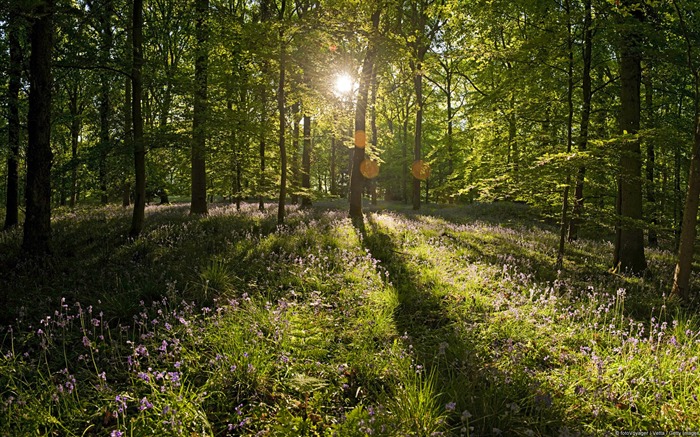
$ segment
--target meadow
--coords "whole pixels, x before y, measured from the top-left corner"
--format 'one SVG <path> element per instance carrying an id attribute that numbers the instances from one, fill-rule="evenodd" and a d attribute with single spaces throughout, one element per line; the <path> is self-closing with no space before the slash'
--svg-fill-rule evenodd
<path id="1" fill-rule="evenodd" d="M 600 238 L 583 238 L 569 245 L 562 271 L 554 270 L 559 229 L 543 221 L 527 206 L 502 202 L 427 209 L 418 215 L 398 205 L 385 204 L 368 211 L 363 222 L 351 222 L 342 202 L 329 202 L 305 211 L 290 207 L 286 226 L 276 227 L 276 209 L 271 205 L 261 213 L 254 204 L 212 206 L 209 216 L 189 216 L 186 205 L 150 206 L 141 238 L 128 240 L 130 212 L 113 206 L 58 213 L 53 224 L 54 254 L 39 259 L 20 258 L 21 231 L 0 232 L 0 292 L 6 307 L 0 309 L 0 436 L 416 436 L 562 436 L 615 435 L 623 431 L 700 432 L 700 332 L 694 303 L 683 305 L 667 298 L 675 257 L 670 250 L 646 249 L 651 273 L 643 278 L 627 277 L 609 272 L 612 244 Z"/>

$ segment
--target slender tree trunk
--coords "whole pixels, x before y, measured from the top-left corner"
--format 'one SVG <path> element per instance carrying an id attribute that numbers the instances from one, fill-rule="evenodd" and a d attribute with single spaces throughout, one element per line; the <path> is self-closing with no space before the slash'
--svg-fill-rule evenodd
<path id="1" fill-rule="evenodd" d="M 19 95 L 21 87 L 22 65 L 22 50 L 19 38 L 19 27 L 17 6 L 13 6 L 10 11 L 8 29 L 9 50 L 10 62 L 9 66 L 8 103 L 8 132 L 9 154 L 7 160 L 7 182 L 6 211 L 4 229 L 8 229 L 19 224 L 19 174 L 20 140 Z"/>
<path id="2" fill-rule="evenodd" d="M 592 22 L 592 13 L 591 0 L 585 0 L 584 31 L 583 67 L 582 82 L 582 103 L 580 133 L 578 148 L 579 152 L 584 152 L 587 148 L 589 133 L 592 94 L 591 79 L 592 49 L 592 39 L 593 35 Z M 568 236 L 569 242 L 578 239 L 578 230 L 583 211 L 584 199 L 584 186 L 586 167 L 582 165 L 578 171 L 574 196 L 574 205 L 570 222 Z"/>
<path id="3" fill-rule="evenodd" d="M 285 141 L 286 116 L 285 103 L 285 93 L 286 45 L 284 39 L 285 38 L 283 24 L 279 31 L 280 51 L 279 80 L 277 98 L 277 104 L 279 115 L 279 138 L 280 160 L 280 189 L 278 205 L 277 225 L 284 225 L 285 213 L 287 174 L 287 159 Z M 280 15 L 280 22 L 283 18 L 285 1 L 283 0 Z"/>
<path id="4" fill-rule="evenodd" d="M 71 145 L 71 181 L 69 205 L 72 210 L 75 206 L 77 201 L 78 177 L 78 151 L 81 125 L 79 105 L 78 102 L 78 84 L 69 92 L 69 109 L 71 117 L 70 131 Z"/>
<path id="5" fill-rule="evenodd" d="M 614 256 L 614 265 L 622 271 L 628 271 L 634 274 L 640 274 L 647 268 L 644 251 L 644 233 L 640 223 L 642 219 L 641 151 L 639 139 L 635 137 L 640 128 L 640 100 L 642 37 L 638 28 L 643 18 L 642 13 L 636 8 L 625 19 L 620 37 L 622 42 L 620 75 L 621 95 L 621 110 L 620 129 L 625 136 L 622 140 L 620 159 L 619 194 L 619 206 L 620 214 L 619 237 L 616 241 Z M 624 1 L 625 6 L 638 6 L 634 0 Z"/>
<path id="6" fill-rule="evenodd" d="M 677 12 L 686 43 L 688 67 L 692 73 L 694 81 L 694 113 L 695 121 L 694 144 L 692 152 L 688 181 L 688 188 L 683 213 L 682 224 L 679 241 L 678 259 L 675 269 L 672 290 L 672 294 L 684 300 L 689 297 L 689 285 L 697 233 L 697 217 L 700 200 L 700 65 L 696 65 L 692 41 L 685 22 L 684 15 L 681 11 L 678 3 L 674 0 L 673 4 Z"/>
<path id="7" fill-rule="evenodd" d="M 378 77 L 378 68 L 373 68 L 372 74 L 371 87 L 372 92 L 371 97 L 370 125 L 371 127 L 371 144 L 373 153 L 376 153 L 378 143 L 377 116 L 376 105 L 378 86 L 377 75 Z M 377 205 L 377 182 L 376 177 L 370 180 L 371 200 L 371 205 Z"/>
<path id="8" fill-rule="evenodd" d="M 129 234 L 132 238 L 138 237 L 143 229 L 145 216 L 145 196 L 146 176 L 145 161 L 144 124 L 141 105 L 143 94 L 142 69 L 143 63 L 143 0 L 133 0 L 132 23 L 132 42 L 133 46 L 132 55 L 132 114 L 135 181 L 134 206 L 131 226 Z"/>
<path id="9" fill-rule="evenodd" d="M 336 163 L 336 157 L 337 139 L 335 133 L 333 133 L 331 138 L 330 171 L 330 192 L 333 196 L 337 195 L 337 186 Z"/>
<path id="10" fill-rule="evenodd" d="M 422 129 L 423 113 L 423 86 L 422 59 L 420 56 L 414 67 L 414 89 L 416 96 L 417 107 L 415 121 L 415 131 L 413 155 L 414 162 L 421 160 Z M 419 210 L 421 205 L 420 192 L 420 187 L 421 181 L 414 174 L 412 189 L 412 206 L 413 210 Z"/>
<path id="11" fill-rule="evenodd" d="M 196 16 L 197 16 L 195 25 L 197 42 L 195 65 L 195 86 L 193 110 L 193 128 L 191 158 L 191 201 L 190 214 L 208 214 L 207 195 L 206 158 L 207 114 L 208 110 L 208 29 L 207 22 L 208 18 L 209 0 L 195 0 Z"/>
<path id="12" fill-rule="evenodd" d="M 127 156 L 133 156 L 133 134 L 132 111 L 132 82 L 130 77 L 124 80 L 124 105 L 123 109 L 124 123 L 124 130 L 123 134 L 124 140 L 124 149 Z M 131 191 L 130 172 L 128 168 L 123 170 L 122 191 L 122 207 L 128 207 L 131 203 Z M 133 47 L 133 34 L 132 29 L 126 29 L 126 47 Z M 130 2 L 128 9 L 128 15 L 133 17 L 133 6 Z M 132 62 L 131 56 L 127 55 L 127 61 L 130 65 Z"/>
<path id="13" fill-rule="evenodd" d="M 647 157 L 646 164 L 646 177 L 647 181 L 646 188 L 646 198 L 650 211 L 651 221 L 651 225 L 648 230 L 648 243 L 650 247 L 654 247 L 658 246 L 658 238 L 656 228 L 658 225 L 658 209 L 656 204 L 655 181 L 655 148 L 653 138 L 646 140 L 646 153 Z M 655 126 L 655 118 L 653 104 L 652 77 L 651 79 L 652 70 L 650 65 L 648 69 L 647 78 L 645 82 L 645 96 L 646 108 L 648 116 L 648 129 L 653 129 Z"/>
<path id="14" fill-rule="evenodd" d="M 109 121 L 111 105 L 110 98 L 110 93 L 109 74 L 106 72 L 100 72 L 100 106 L 99 110 L 100 124 L 99 166 L 98 172 L 100 191 L 101 203 L 105 205 L 108 201 L 107 188 L 107 159 L 109 152 L 110 144 Z M 111 17 L 113 13 L 113 6 L 111 0 L 106 0 L 102 6 L 100 13 L 101 31 L 101 44 L 100 53 L 101 60 L 106 66 L 109 61 L 113 38 L 112 33 Z"/>
<path id="15" fill-rule="evenodd" d="M 372 13 L 372 31 L 363 63 L 358 91 L 355 116 L 355 146 L 353 150 L 353 154 L 350 187 L 350 205 L 349 214 L 351 218 L 360 219 L 363 217 L 362 205 L 362 194 L 364 187 L 365 179 L 360 170 L 361 164 L 365 158 L 366 136 L 366 114 L 369 90 L 376 51 L 376 44 L 375 39 L 379 24 L 381 8 Z"/>
<path id="16" fill-rule="evenodd" d="M 573 72 L 574 64 L 572 24 L 571 15 L 571 2 L 567 0 L 566 4 L 567 14 L 567 31 L 568 65 L 567 74 L 568 78 L 567 85 L 567 143 L 566 148 L 567 154 L 571 154 L 573 138 L 573 91 L 574 83 Z M 555 269 L 558 271 L 562 269 L 563 265 L 566 238 L 568 227 L 569 194 L 571 182 L 571 175 L 567 169 L 566 180 L 563 194 L 559 244 Z"/>
<path id="17" fill-rule="evenodd" d="M 311 151 L 312 147 L 311 138 L 311 117 L 306 114 L 303 118 L 303 143 L 302 158 L 301 181 L 301 187 L 304 192 L 301 199 L 301 208 L 308 208 L 312 206 L 311 195 L 310 197 L 311 183 L 310 173 L 311 171 Z"/>
<path id="18" fill-rule="evenodd" d="M 408 160 L 408 110 L 403 122 L 402 131 L 403 136 L 402 149 L 402 160 L 403 164 L 402 169 L 402 199 L 405 204 L 409 203 L 408 202 L 408 170 L 410 163 Z"/>
<path id="19" fill-rule="evenodd" d="M 25 196 L 26 208 L 22 249 L 25 254 L 38 255 L 50 252 L 51 236 L 51 170 L 53 156 L 50 143 L 51 125 L 52 80 L 51 69 L 53 42 L 53 24 L 54 4 L 53 0 L 38 1 L 33 11 L 34 18 L 30 32 L 31 47 L 30 66 L 30 82 L 28 126 L 27 173 Z"/>
<path id="20" fill-rule="evenodd" d="M 291 162 L 291 171 L 292 187 L 291 202 L 295 205 L 298 201 L 299 196 L 298 193 L 299 189 L 302 185 L 302 174 L 299 168 L 298 160 L 297 158 L 299 149 L 299 137 L 300 133 L 299 126 L 300 103 L 297 101 L 291 106 L 292 130 L 292 142 L 291 153 L 292 157 Z"/>

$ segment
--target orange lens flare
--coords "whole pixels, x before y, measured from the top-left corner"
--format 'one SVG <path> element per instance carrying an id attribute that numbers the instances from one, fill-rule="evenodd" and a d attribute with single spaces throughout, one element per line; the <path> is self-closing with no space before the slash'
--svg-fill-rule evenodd
<path id="1" fill-rule="evenodd" d="M 412 164 L 411 171 L 412 175 L 417 179 L 423 181 L 428 179 L 430 175 L 430 167 L 428 163 L 422 160 L 417 160 Z"/>
<path id="2" fill-rule="evenodd" d="M 365 158 L 360 165 L 360 171 L 363 176 L 368 179 L 372 179 L 377 177 L 379 173 L 379 166 L 377 162 L 367 158 Z"/>
<path id="3" fill-rule="evenodd" d="M 358 131 L 355 131 L 354 138 L 355 146 L 359 148 L 365 148 L 366 144 L 366 135 L 365 131 L 360 130 L 356 130 Z"/>

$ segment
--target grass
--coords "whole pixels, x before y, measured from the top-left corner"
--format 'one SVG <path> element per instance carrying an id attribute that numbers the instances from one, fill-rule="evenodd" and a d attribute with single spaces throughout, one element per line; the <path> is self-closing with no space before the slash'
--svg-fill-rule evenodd
<path id="1" fill-rule="evenodd" d="M 353 436 L 531 436 L 610 435 L 617 431 L 700 430 L 699 378 L 700 334 L 694 310 L 664 298 L 674 261 L 668 251 L 647 250 L 653 275 L 645 278 L 626 278 L 608 273 L 610 246 L 603 241 L 583 240 L 569 246 L 563 272 L 554 272 L 557 229 L 539 221 L 526 206 L 503 203 L 428 209 L 423 215 L 388 204 L 367 213 L 364 222 L 350 222 L 341 203 L 328 203 L 310 210 L 290 209 L 286 226 L 275 226 L 276 210 L 258 211 L 255 205 L 244 205 L 240 212 L 228 205 L 213 206 L 208 217 L 191 217 L 184 206 L 149 206 L 146 229 L 140 239 L 128 241 L 129 212 L 118 208 L 95 208 L 60 215 L 54 222 L 55 254 L 40 260 L 19 257 L 20 231 L 0 233 L 0 290 L 5 305 L 0 311 L 0 436 L 28 435 Z"/>

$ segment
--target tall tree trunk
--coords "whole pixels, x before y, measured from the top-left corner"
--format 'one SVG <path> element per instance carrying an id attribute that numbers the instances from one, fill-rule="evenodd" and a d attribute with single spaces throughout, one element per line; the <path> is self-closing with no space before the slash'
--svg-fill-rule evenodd
<path id="1" fill-rule="evenodd" d="M 133 134 L 132 111 L 132 86 L 131 77 L 125 79 L 124 84 L 124 105 L 123 110 L 124 122 L 123 133 L 125 154 L 129 156 L 133 155 Z M 122 192 L 122 206 L 126 207 L 130 206 L 131 200 L 131 191 L 130 172 L 128 168 L 123 169 Z M 133 47 L 133 33 L 132 29 L 126 29 L 126 47 Z M 133 16 L 133 4 L 130 3 L 128 7 L 128 16 Z M 131 56 L 127 55 L 129 65 L 132 61 Z"/>
<path id="2" fill-rule="evenodd" d="M 99 166 L 98 173 L 101 198 L 101 203 L 105 205 L 108 201 L 107 188 L 107 158 L 109 153 L 110 145 L 109 120 L 111 108 L 109 74 L 108 72 L 100 72 L 100 106 L 99 111 L 100 125 Z M 101 36 L 100 58 L 104 65 L 108 65 L 113 41 L 111 17 L 113 13 L 113 5 L 111 0 L 105 0 L 100 12 Z"/>
<path id="3" fill-rule="evenodd" d="M 69 205 L 72 210 L 75 206 L 77 201 L 78 177 L 78 150 L 81 126 L 80 111 L 78 102 L 79 96 L 79 88 L 77 82 L 72 90 L 69 91 L 69 110 L 71 118 L 70 128 L 71 150 L 71 181 Z"/>
<path id="4" fill-rule="evenodd" d="M 337 195 L 337 187 L 336 164 L 336 157 L 337 139 L 335 133 L 333 133 L 331 138 L 330 171 L 330 194 L 334 196 Z"/>
<path id="5" fill-rule="evenodd" d="M 692 73 L 694 81 L 694 110 L 695 124 L 694 141 L 689 172 L 688 185 L 683 213 L 682 224 L 679 241 L 678 259 L 675 269 L 672 290 L 672 294 L 683 299 L 687 299 L 695 245 L 697 233 L 697 215 L 700 202 L 700 65 L 696 65 L 692 42 L 684 17 L 676 0 L 674 0 L 673 4 L 677 12 L 686 43 L 688 67 Z"/>
<path id="6" fill-rule="evenodd" d="M 403 121 L 402 131 L 402 135 L 403 139 L 402 144 L 402 181 L 401 179 L 402 187 L 402 199 L 405 204 L 409 203 L 408 202 L 408 170 L 410 163 L 408 160 L 408 108 Z M 408 106 L 408 102 L 406 105 Z"/>
<path id="7" fill-rule="evenodd" d="M 9 154 L 7 160 L 7 182 L 6 211 L 4 229 L 8 229 L 19 224 L 19 174 L 20 140 L 19 95 L 21 87 L 22 65 L 22 50 L 19 37 L 20 32 L 18 7 L 14 5 L 10 10 L 8 27 L 9 51 L 9 80 L 7 97 L 8 101 L 8 132 Z"/>
<path id="8" fill-rule="evenodd" d="M 591 79 L 592 49 L 592 39 L 593 35 L 592 22 L 592 11 L 591 0 L 585 0 L 584 5 L 585 10 L 584 21 L 584 38 L 583 61 L 582 84 L 582 102 L 580 132 L 578 147 L 579 152 L 584 152 L 587 148 L 589 133 L 592 94 Z M 570 222 L 568 236 L 569 241 L 575 241 L 578 237 L 578 230 L 583 211 L 584 199 L 584 185 L 586 168 L 583 164 L 578 171 L 574 196 L 574 205 Z"/>
<path id="9" fill-rule="evenodd" d="M 292 142 L 291 153 L 292 157 L 291 162 L 291 172 L 292 188 L 291 201 L 294 205 L 298 202 L 299 195 L 298 191 L 302 184 L 302 176 L 297 157 L 299 149 L 299 134 L 300 136 L 299 123 L 302 120 L 299 118 L 300 110 L 300 104 L 297 100 L 291 107 L 292 128 Z"/>
<path id="10" fill-rule="evenodd" d="M 620 67 L 621 103 L 620 129 L 624 136 L 621 143 L 619 189 L 619 205 L 620 221 L 614 256 L 614 266 L 622 271 L 628 271 L 634 274 L 640 274 L 647 268 L 644 251 L 644 233 L 640 224 L 642 216 L 641 152 L 639 140 L 636 136 L 640 126 L 640 100 L 642 37 L 639 27 L 643 18 L 638 2 L 634 0 L 622 1 L 626 7 L 632 7 L 629 16 L 622 19 L 621 32 L 621 63 Z"/>
<path id="11" fill-rule="evenodd" d="M 304 115 L 303 120 L 303 143 L 302 158 L 301 181 L 301 187 L 304 192 L 301 199 L 301 208 L 308 208 L 312 206 L 311 195 L 311 181 L 310 177 L 311 167 L 311 150 L 312 146 L 311 139 L 311 117 L 307 115 Z"/>
<path id="12" fill-rule="evenodd" d="M 370 115 L 371 137 L 371 144 L 373 153 L 376 153 L 378 143 L 377 116 L 376 104 L 378 87 L 378 83 L 377 79 L 378 73 L 378 68 L 373 68 L 371 84 L 371 108 Z M 371 205 L 377 205 L 377 179 L 373 178 L 370 182 Z"/>
<path id="13" fill-rule="evenodd" d="M 131 226 L 129 234 L 132 238 L 138 237 L 143 228 L 145 216 L 145 194 L 146 178 L 145 159 L 144 126 L 142 111 L 143 84 L 142 77 L 143 55 L 143 0 L 133 0 L 132 23 L 132 83 L 132 114 L 135 181 L 134 206 Z"/>
<path id="14" fill-rule="evenodd" d="M 54 5 L 53 0 L 45 0 L 36 3 L 33 13 L 34 17 L 30 33 L 31 46 L 30 67 L 30 83 L 28 125 L 27 174 L 25 195 L 26 209 L 22 249 L 25 254 L 34 255 L 49 253 L 51 241 L 51 170 L 53 156 L 50 143 L 51 125 L 52 80 L 51 69 L 53 42 L 53 23 Z"/>
<path id="15" fill-rule="evenodd" d="M 574 84 L 573 71 L 574 65 L 573 42 L 571 11 L 571 2 L 567 0 L 566 4 L 567 20 L 567 44 L 568 54 L 567 83 L 567 141 L 566 148 L 567 154 L 571 154 L 573 138 L 573 114 L 574 110 L 573 103 L 573 91 Z M 571 180 L 571 175 L 567 169 L 566 180 L 563 193 L 559 243 L 555 268 L 558 271 L 562 269 L 564 257 L 566 236 L 567 236 L 568 224 L 569 195 Z"/>
<path id="16" fill-rule="evenodd" d="M 422 131 L 423 111 L 423 86 L 422 57 L 419 57 L 414 68 L 414 89 L 416 96 L 416 105 L 415 130 L 413 154 L 413 158 L 414 162 L 421 160 Z M 420 192 L 420 187 L 421 181 L 414 174 L 412 188 L 412 206 L 413 210 L 419 210 L 421 205 Z"/>
<path id="17" fill-rule="evenodd" d="M 285 91 L 286 47 L 283 23 L 280 23 L 279 37 L 280 50 L 279 81 L 278 85 L 277 104 L 279 116 L 279 138 L 280 160 L 280 189 L 278 203 L 277 225 L 284 225 L 285 213 L 287 173 L 287 161 L 285 139 L 286 116 L 285 105 Z M 283 0 L 280 12 L 280 22 L 284 17 L 285 6 L 286 2 Z"/>
<path id="18" fill-rule="evenodd" d="M 351 218 L 360 219 L 363 217 L 362 205 L 362 194 L 364 187 L 365 179 L 360 170 L 361 163 L 365 158 L 366 136 L 366 112 L 368 99 L 369 89 L 376 51 L 376 44 L 375 39 L 379 24 L 381 8 L 372 13 L 372 33 L 370 37 L 362 68 L 358 91 L 355 115 L 355 129 L 354 138 L 355 146 L 353 150 L 350 186 L 350 203 L 349 214 Z"/>
<path id="19" fill-rule="evenodd" d="M 655 181 L 655 150 L 653 137 L 646 140 L 646 153 L 647 157 L 646 162 L 646 198 L 650 211 L 651 221 L 651 225 L 648 230 L 648 243 L 650 247 L 654 247 L 658 246 L 658 238 L 656 228 L 658 225 L 658 209 L 656 204 Z M 651 79 L 652 69 L 650 64 L 649 66 L 647 76 L 645 83 L 645 100 L 647 113 L 648 129 L 653 129 L 655 126 L 655 118 L 653 104 L 652 77 Z"/>
<path id="20" fill-rule="evenodd" d="M 196 16 L 196 21 L 195 25 L 197 42 L 195 65 L 195 85 L 193 111 L 193 127 L 191 161 L 191 201 L 190 214 L 207 214 L 208 210 L 207 202 L 206 157 L 207 118 L 208 104 L 208 31 L 207 27 L 209 0 L 195 0 Z"/>

